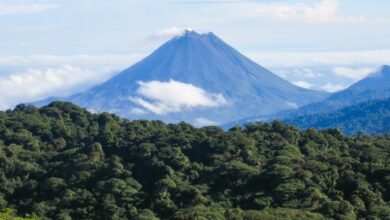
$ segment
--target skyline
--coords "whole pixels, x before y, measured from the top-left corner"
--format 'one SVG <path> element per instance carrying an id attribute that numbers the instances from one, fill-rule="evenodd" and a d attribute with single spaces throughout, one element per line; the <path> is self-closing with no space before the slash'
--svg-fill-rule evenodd
<path id="1" fill-rule="evenodd" d="M 376 0 L 374 5 L 361 0 L 275 1 L 134 1 L 116 0 L 112 2 L 97 0 L 92 4 L 90 0 L 68 1 L 5 0 L 0 5 L 0 92 L 4 95 L 0 100 L 0 108 L 9 108 L 17 102 L 33 101 L 49 96 L 68 95 L 88 88 L 105 80 L 149 54 L 160 45 L 181 32 L 187 27 L 201 33 L 212 31 L 229 44 L 248 57 L 294 84 L 311 89 L 330 91 L 341 90 L 386 64 L 390 64 L 390 44 L 386 38 L 390 35 L 390 31 L 387 27 L 390 23 L 390 18 L 387 14 L 390 4 L 383 0 Z M 106 11 L 115 12 L 115 16 L 109 15 Z"/>

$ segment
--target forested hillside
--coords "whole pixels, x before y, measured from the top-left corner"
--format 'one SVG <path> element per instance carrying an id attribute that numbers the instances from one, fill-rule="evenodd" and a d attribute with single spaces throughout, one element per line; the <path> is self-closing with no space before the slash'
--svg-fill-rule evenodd
<path id="1" fill-rule="evenodd" d="M 167 125 L 158 121 L 129 121 L 107 113 L 94 114 L 68 103 L 56 102 L 42 108 L 19 105 L 13 111 L 0 112 L 0 209 L 5 213 L 11 208 L 17 210 L 19 216 L 35 215 L 42 219 L 243 219 L 390 219 L 390 136 L 375 137 L 360 135 L 353 137 L 343 136 L 337 128 L 321 131 L 310 129 L 303 131 L 279 122 L 249 125 L 243 128 L 237 127 L 225 132 L 217 127 L 195 128 L 185 123 Z"/>
<path id="2" fill-rule="evenodd" d="M 302 115 L 298 117 L 288 118 L 283 121 L 301 128 L 305 128 L 314 127 L 318 129 L 331 128 L 340 128 L 344 133 L 349 135 L 361 132 L 368 134 L 386 134 L 390 133 L 390 99 L 383 100 L 378 100 L 362 103 L 348 107 L 339 110 L 322 113 Z"/>

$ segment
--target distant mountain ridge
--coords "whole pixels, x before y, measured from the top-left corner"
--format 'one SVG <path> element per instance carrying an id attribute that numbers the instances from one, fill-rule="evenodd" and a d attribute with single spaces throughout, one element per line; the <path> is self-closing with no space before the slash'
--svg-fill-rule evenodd
<path id="1" fill-rule="evenodd" d="M 390 99 L 383 100 L 374 100 L 346 107 L 335 111 L 329 111 L 329 112 L 305 115 L 287 119 L 283 121 L 303 129 L 310 128 L 324 129 L 333 128 L 339 128 L 346 134 L 351 135 L 360 132 L 368 134 L 390 134 Z"/>
<path id="2" fill-rule="evenodd" d="M 315 103 L 310 104 L 290 113 L 286 114 L 282 112 L 278 116 L 287 117 L 285 116 L 291 117 L 297 115 L 310 114 L 331 111 L 340 109 L 349 106 L 373 100 L 384 99 L 390 97 L 390 66 L 384 65 L 377 72 L 373 73 L 352 85 L 344 90 L 335 93 L 326 99 L 322 101 Z"/>
<path id="3" fill-rule="evenodd" d="M 228 128 L 238 124 L 252 123 L 258 121 L 268 121 L 276 119 L 289 123 L 302 128 L 314 127 L 317 128 L 323 128 L 338 127 L 343 129 L 345 133 L 352 134 L 358 131 L 363 131 L 370 134 L 381 133 L 385 133 L 390 131 L 386 125 L 389 121 L 389 112 L 385 107 L 389 107 L 390 89 L 390 66 L 384 65 L 378 71 L 355 83 L 346 89 L 333 94 L 325 100 L 307 105 L 295 110 L 289 110 L 280 112 L 276 114 L 265 116 L 254 116 L 246 118 L 226 124 L 224 127 Z"/>
<path id="4" fill-rule="evenodd" d="M 377 90 L 375 91 L 382 90 L 388 90 L 390 87 L 390 66 L 386 65 L 383 65 L 380 69 L 380 70 L 357 82 L 348 88 L 349 91 L 358 91 Z"/>
<path id="5" fill-rule="evenodd" d="M 224 42 L 213 33 L 199 34 L 193 31 L 186 31 L 183 35 L 174 38 L 164 44 L 146 58 L 125 70 L 106 82 L 91 89 L 67 98 L 54 98 L 35 104 L 43 105 L 55 100 L 62 100 L 69 101 L 92 110 L 112 112 L 131 119 L 157 119 L 169 122 L 184 121 L 203 124 L 214 123 L 219 124 L 257 114 L 264 115 L 298 107 L 322 100 L 329 95 L 324 92 L 314 91 L 298 87 L 279 77 L 246 57 Z"/>

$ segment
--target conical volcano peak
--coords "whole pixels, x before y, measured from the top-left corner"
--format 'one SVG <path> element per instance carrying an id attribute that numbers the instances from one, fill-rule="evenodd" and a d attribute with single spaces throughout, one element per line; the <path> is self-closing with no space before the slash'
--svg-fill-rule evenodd
<path id="1" fill-rule="evenodd" d="M 199 119 L 205 119 L 218 123 L 225 123 L 247 117 L 251 115 L 263 115 L 304 105 L 321 99 L 327 94 L 306 90 L 293 85 L 252 61 L 211 32 L 201 34 L 191 29 L 182 30 L 180 35 L 166 42 L 144 59 L 123 71 L 104 83 L 79 94 L 74 95 L 67 100 L 88 108 L 103 111 L 114 112 L 131 119 L 157 119 L 171 122 L 182 121 L 195 122 Z"/>
<path id="2" fill-rule="evenodd" d="M 193 30 L 194 29 L 186 28 L 181 36 L 179 36 L 180 38 L 197 39 L 210 39 L 215 38 L 219 39 L 213 32 L 201 33 L 201 34 Z"/>
<path id="3" fill-rule="evenodd" d="M 189 28 L 186 28 L 183 33 L 182 37 L 200 37 L 201 35 L 195 31 Z"/>
<path id="4" fill-rule="evenodd" d="M 207 51 L 200 51 L 202 52 L 202 56 L 213 51 L 209 51 L 213 49 L 214 53 L 222 53 L 222 51 L 226 52 L 232 49 L 221 39 L 212 32 L 200 33 L 195 31 L 191 29 L 186 29 L 181 36 L 179 36 L 175 38 L 170 42 L 173 43 L 179 43 L 174 45 L 184 45 L 186 46 L 182 48 L 196 47 L 196 51 L 203 49 Z M 194 56 L 194 52 L 192 49 L 189 53 L 193 54 Z"/>

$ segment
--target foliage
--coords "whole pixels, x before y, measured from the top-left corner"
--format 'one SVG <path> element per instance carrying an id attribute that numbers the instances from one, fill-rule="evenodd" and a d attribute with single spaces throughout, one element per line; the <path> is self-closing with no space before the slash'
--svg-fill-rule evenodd
<path id="1" fill-rule="evenodd" d="M 0 213 L 0 219 L 3 220 L 36 220 L 39 218 L 33 217 L 25 217 L 27 218 L 17 217 L 15 214 L 15 210 L 7 208 L 3 210 Z"/>
<path id="2" fill-rule="evenodd" d="M 56 102 L 42 108 L 20 105 L 13 110 L 0 113 L 0 210 L 6 210 L 2 215 L 13 215 L 4 208 L 11 207 L 16 209 L 19 216 L 35 215 L 42 219 L 332 219 L 390 219 L 390 136 L 367 136 L 360 134 L 353 137 L 343 136 L 337 128 L 320 131 L 310 129 L 303 131 L 277 121 L 270 124 L 261 123 L 238 127 L 225 131 L 217 127 L 195 128 L 187 123 L 165 124 L 159 121 L 129 121 L 108 113 L 94 114 L 69 103 Z"/>

